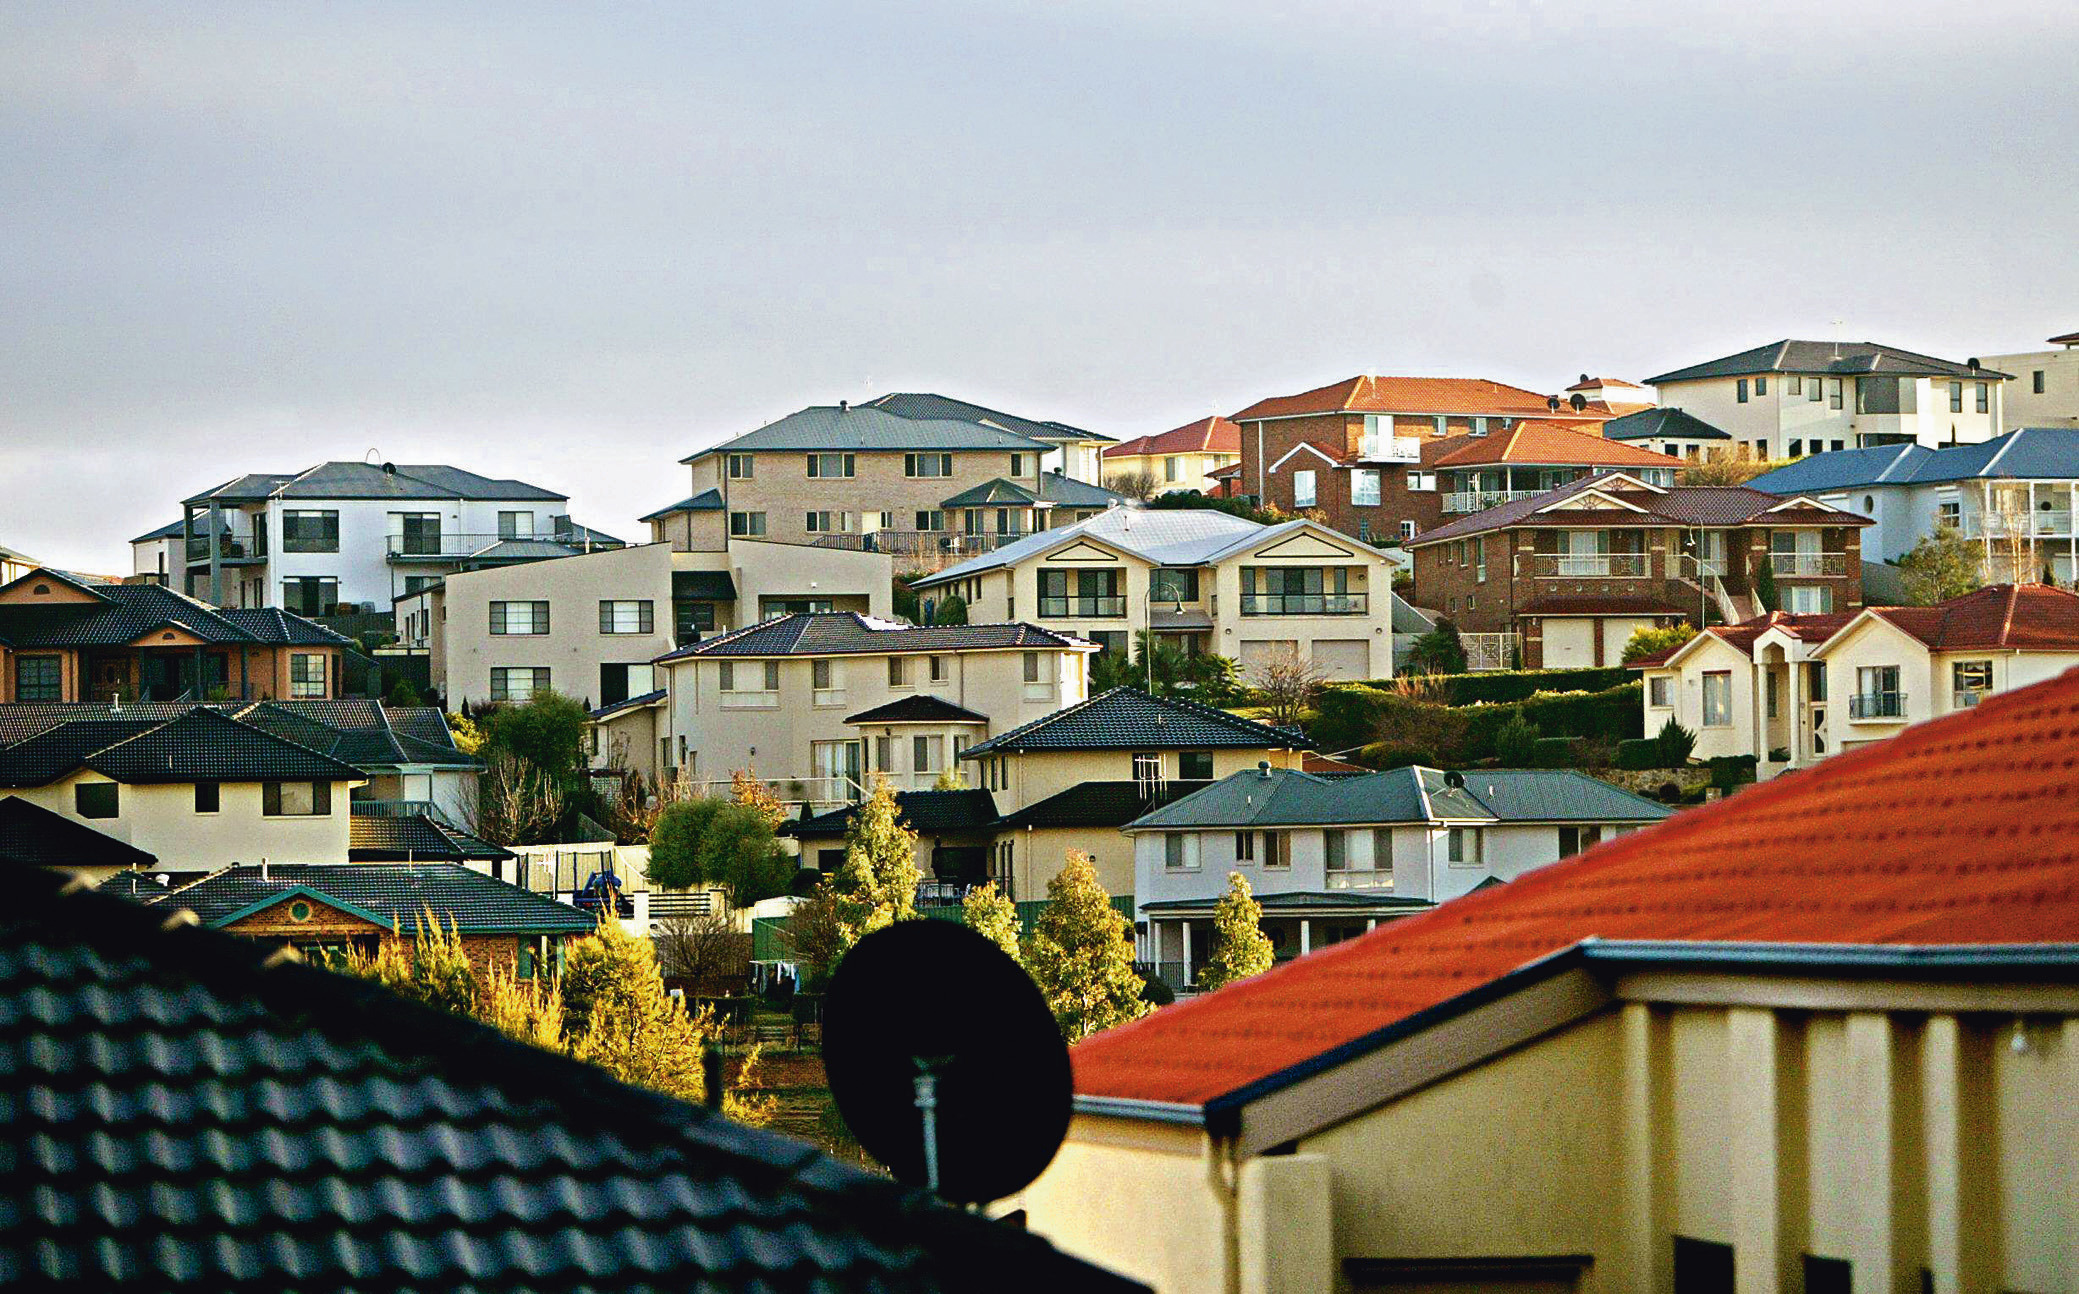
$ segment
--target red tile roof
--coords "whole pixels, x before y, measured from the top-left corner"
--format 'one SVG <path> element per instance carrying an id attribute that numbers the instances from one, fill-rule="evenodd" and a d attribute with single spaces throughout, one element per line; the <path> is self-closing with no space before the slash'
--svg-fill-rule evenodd
<path id="1" fill-rule="evenodd" d="M 1640 384 L 1620 379 L 1594 377 L 1584 374 L 1578 382 L 1566 388 L 1568 392 L 1582 392 L 1601 389 L 1642 391 L 1646 389 Z"/>
<path id="2" fill-rule="evenodd" d="M 1207 452 L 1240 453 L 1240 428 L 1229 420 L 1216 416 L 1210 416 L 1163 433 L 1135 438 L 1104 448 L 1103 457 L 1112 457 Z"/>
<path id="3" fill-rule="evenodd" d="M 1870 610 L 1934 650 L 2079 650 L 2079 594 L 2040 584 L 1990 586 L 1931 607 L 1878 607 Z"/>
<path id="4" fill-rule="evenodd" d="M 2079 757 L 2079 671 L 2073 671 L 1759 785 L 1499 886 L 1482 890 L 1087 1040 L 1071 1049 L 1078 1093 L 1198 1105 L 1311 1059 L 1586 939 L 1876 945 L 2079 943 L 2079 797 L 2071 794 L 2071 766 Z"/>
<path id="5" fill-rule="evenodd" d="M 1550 410 L 1549 396 L 1484 379 L 1358 376 L 1302 393 L 1263 399 L 1231 417 L 1231 421 L 1339 412 L 1350 412 L 1535 417 L 1600 421 L 1610 416 L 1609 411 L 1591 408 L 1575 412 L 1563 401 L 1558 411 Z"/>
<path id="6" fill-rule="evenodd" d="M 1443 468 L 1496 463 L 1602 466 L 1619 468 L 1642 467 L 1680 468 L 1682 459 L 1619 441 L 1607 440 L 1595 432 L 1564 424 L 1525 420 L 1504 431 L 1482 436 L 1452 437 L 1455 447 L 1435 460 L 1435 465 Z"/>
<path id="7" fill-rule="evenodd" d="M 1785 498 L 1743 486 L 1675 486 L 1655 490 L 1639 489 L 1626 478 L 1609 479 L 1616 468 L 1542 493 L 1511 501 L 1424 532 L 1411 546 L 1421 546 L 1469 535 L 1525 526 L 1684 526 L 1733 527 L 1742 525 L 1858 527 L 1874 524 L 1868 517 L 1811 506 L 1785 507 Z M 1585 509 L 1550 510 L 1557 503 L 1592 489 L 1642 509 L 1635 513 Z"/>
<path id="8" fill-rule="evenodd" d="M 1773 611 L 1765 615 L 1732 625 L 1709 626 L 1705 631 L 1744 652 L 1751 653 L 1754 642 L 1764 633 L 1774 629 L 1814 645 L 1828 640 L 1860 613 L 1856 612 L 1810 613 L 1789 613 Z M 1677 651 L 1689 645 L 1685 643 L 1626 662 L 1628 668 L 1645 669 L 1660 666 Z"/>

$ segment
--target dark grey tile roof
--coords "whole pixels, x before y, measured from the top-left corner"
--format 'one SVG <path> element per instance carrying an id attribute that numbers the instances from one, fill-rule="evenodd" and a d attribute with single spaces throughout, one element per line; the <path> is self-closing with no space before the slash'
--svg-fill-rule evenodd
<path id="1" fill-rule="evenodd" d="M 1870 486 L 1931 484 L 1976 479 L 2079 480 L 2079 428 L 2025 428 L 1975 444 L 1930 448 L 1916 444 L 1891 445 L 1816 454 L 1749 480 L 1748 486 L 1782 496 Z"/>
<path id="2" fill-rule="evenodd" d="M 47 785 L 81 767 L 89 756 L 120 741 L 152 730 L 164 721 L 103 717 L 49 727 L 33 736 L 0 749 L 0 786 L 33 787 Z"/>
<path id="3" fill-rule="evenodd" d="M 595 919 L 571 906 L 453 862 L 354 862 L 340 863 L 237 864 L 174 890 L 160 902 L 194 912 L 204 925 L 213 925 L 232 920 L 254 906 L 301 889 L 373 915 L 384 924 L 399 923 L 406 930 L 428 908 L 446 925 L 451 920 L 460 934 L 534 933 L 587 933 L 597 927 Z"/>
<path id="4" fill-rule="evenodd" d="M 483 761 L 456 748 L 443 715 L 436 707 L 390 707 L 373 699 L 269 700 L 235 711 L 240 719 L 368 771 L 383 771 L 404 765 L 475 769 Z"/>
<path id="5" fill-rule="evenodd" d="M 967 789 L 898 792 L 895 797 L 900 818 L 921 836 L 985 833 L 991 830 L 998 816 L 990 791 Z M 844 836 L 859 806 L 851 805 L 819 815 L 782 824 L 779 834 L 800 839 L 826 839 Z"/>
<path id="6" fill-rule="evenodd" d="M 1001 450 L 1007 452 L 1044 453 L 1050 445 L 1002 428 L 965 421 L 906 418 L 864 405 L 845 408 L 821 406 L 807 408 L 688 457 L 685 462 L 716 452 L 845 451 L 882 452 Z"/>
<path id="7" fill-rule="evenodd" d="M 904 697 L 846 717 L 843 721 L 848 724 L 943 723 L 987 723 L 989 717 L 933 695 L 921 694 Z"/>
<path id="8" fill-rule="evenodd" d="M 184 532 L 184 521 L 177 519 L 167 525 L 133 538 L 130 542 L 134 544 L 164 539 L 181 537 Z M 206 536 L 209 532 L 207 514 L 197 515 L 194 521 L 195 534 Z M 220 517 L 218 523 L 218 534 L 229 533 L 229 523 Z"/>
<path id="9" fill-rule="evenodd" d="M 963 759 L 1010 751 L 1211 748 L 1312 748 L 1312 742 L 1299 730 L 1271 726 L 1189 700 L 1156 697 L 1131 687 L 1117 687 L 964 749 Z"/>
<path id="10" fill-rule="evenodd" d="M 690 570 L 672 572 L 672 596 L 676 599 L 719 601 L 734 601 L 738 595 L 732 573 L 726 570 Z"/>
<path id="11" fill-rule="evenodd" d="M 995 505 L 1027 506 L 1039 502 L 1071 507 L 1103 508 L 1133 502 L 1127 496 L 1068 477 L 1058 471 L 1049 471 L 1040 476 L 1037 490 L 1021 481 L 998 478 L 961 492 L 944 500 L 941 506 L 950 508 Z"/>
<path id="12" fill-rule="evenodd" d="M 18 702 L 0 704 L 0 746 L 8 746 L 60 725 L 86 719 L 163 721 L 179 717 L 194 707 L 194 703 L 127 703 L 118 708 L 99 703 Z"/>
<path id="13" fill-rule="evenodd" d="M 671 505 L 656 510 L 639 518 L 641 522 L 647 523 L 678 512 L 697 511 L 720 511 L 726 506 L 720 488 L 711 488 Z"/>
<path id="14" fill-rule="evenodd" d="M 1083 640 L 1022 622 L 922 627 L 880 620 L 853 611 L 788 614 L 677 649 L 659 658 L 666 661 L 695 657 L 738 657 L 949 652 L 964 650 L 1024 648 L 1095 648 Z"/>
<path id="15" fill-rule="evenodd" d="M 1467 536 L 1522 526 L 1580 526 L 1587 512 L 1561 509 L 1554 506 L 1591 489 L 1601 490 L 1639 508 L 1638 513 L 1604 511 L 1592 514 L 1594 523 L 1612 526 L 1689 526 L 1732 527 L 1750 524 L 1774 526 L 1808 525 L 1858 527 L 1872 524 L 1869 518 L 1846 512 L 1820 512 L 1803 508 L 1794 513 L 1771 513 L 1784 499 L 1750 486 L 1673 486 L 1655 491 L 1637 488 L 1629 479 L 1604 473 L 1521 499 L 1513 500 L 1422 533 L 1403 546 L 1418 548 Z"/>
<path id="16" fill-rule="evenodd" d="M 1924 355 L 1876 343 L 1782 340 L 1645 379 L 1648 385 L 1703 379 L 1779 373 L 1846 375 L 1891 374 L 1993 379 L 2003 379 L 2010 375 Z"/>
<path id="17" fill-rule="evenodd" d="M 1614 441 L 1631 441 L 1655 438 L 1676 438 L 1692 440 L 1729 440 L 1732 435 L 1678 408 L 1650 408 L 1609 420 L 1601 425 L 1600 434 L 1606 439 Z"/>
<path id="18" fill-rule="evenodd" d="M 356 980 L 305 965 L 272 963 L 268 945 L 207 930 L 163 926 L 168 899 L 147 908 L 93 892 L 62 894 L 59 877 L 33 872 L 0 927 L 0 1151 L 9 1165 L 8 1222 L 0 1225 L 0 1270 L 20 1287 L 541 1291 L 687 1291 L 848 1294 L 974 1290 L 1099 1292 L 1141 1288 L 1062 1255 L 1037 1236 L 944 1206 L 787 1138 L 752 1130 Z"/>
<path id="19" fill-rule="evenodd" d="M 620 702 L 592 710 L 589 715 L 593 720 L 603 719 L 627 710 L 651 704 L 663 700 L 668 694 L 668 689 L 656 689 L 645 693 L 627 698 Z"/>
<path id="20" fill-rule="evenodd" d="M 1111 442 L 1114 438 L 1051 420 L 1033 420 L 933 393 L 890 393 L 866 402 L 866 406 L 907 418 L 940 419 L 992 424 L 1035 439 L 1053 441 L 1083 440 Z"/>
<path id="21" fill-rule="evenodd" d="M 142 867 L 156 863 L 157 856 L 18 796 L 0 797 L 0 862 L 34 867 Z"/>
<path id="22" fill-rule="evenodd" d="M 1458 821 L 1485 822 L 1654 822 L 1672 813 L 1664 806 L 1573 770 L 1468 770 L 1462 786 L 1450 786 L 1445 771 L 1412 766 L 1357 776 L 1330 777 L 1283 769 L 1235 774 L 1127 824 L 1130 829 L 1179 829 L 1254 826 L 1351 825 Z"/>
<path id="23" fill-rule="evenodd" d="M 137 870 L 126 870 L 111 875 L 97 887 L 100 893 L 112 895 L 141 903 L 149 903 L 166 894 L 170 888 L 154 874 Z"/>
<path id="24" fill-rule="evenodd" d="M 0 751 L 0 782 L 15 785 L 42 785 L 77 768 L 90 769 L 121 783 L 302 780 L 315 781 L 358 780 L 362 774 L 352 765 L 294 743 L 206 707 L 197 707 L 181 717 L 115 735 L 127 722 L 96 720 L 65 726 Z M 53 755 L 66 745 L 76 727 L 94 747 L 78 754 L 67 767 L 54 769 Z"/>
<path id="25" fill-rule="evenodd" d="M 302 617 L 276 610 L 248 611 L 218 610 L 163 586 L 85 582 L 45 570 L 43 576 L 53 576 L 96 595 L 97 602 L 43 605 L 11 604 L 0 606 L 0 641 L 22 648 L 126 645 L 163 626 L 176 626 L 211 644 L 275 644 L 348 645 L 351 641 Z"/>
<path id="26" fill-rule="evenodd" d="M 273 644 L 337 646 L 357 646 L 354 640 L 310 619 L 275 608 L 227 609 L 219 610 L 219 615 L 250 634 L 259 642 Z"/>
<path id="27" fill-rule="evenodd" d="M 1124 779 L 1083 782 L 1001 817 L 996 824 L 999 829 L 1046 828 L 1118 828 L 1159 807 L 1212 785 L 1204 780 L 1176 780 L 1149 784 Z"/>
<path id="28" fill-rule="evenodd" d="M 353 862 L 506 860 L 515 856 L 512 851 L 436 821 L 429 813 L 377 816 L 360 813 L 358 804 L 350 822 L 349 860 Z"/>
<path id="29" fill-rule="evenodd" d="M 491 478 L 447 465 L 374 464 L 338 461 L 322 463 L 295 474 L 258 474 L 246 476 L 182 501 L 189 504 L 251 502 L 276 497 L 288 499 L 455 499 L 558 502 L 567 496 L 519 481 Z"/>

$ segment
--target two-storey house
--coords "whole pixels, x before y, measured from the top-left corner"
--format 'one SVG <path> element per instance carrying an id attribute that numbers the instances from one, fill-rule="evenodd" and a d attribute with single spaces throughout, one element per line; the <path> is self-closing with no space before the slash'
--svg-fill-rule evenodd
<path id="1" fill-rule="evenodd" d="M 2014 376 L 2004 389 L 2004 427 L 2011 429 L 2046 427 L 2059 428 L 2079 427 L 2079 331 L 2048 338 L 2047 344 L 2056 349 L 1988 356 L 1982 360 L 1987 366 L 2012 372 Z"/>
<path id="2" fill-rule="evenodd" d="M 1458 436 L 1434 444 L 1439 452 L 1425 465 L 1435 473 L 1442 517 L 1448 519 L 1484 511 L 1500 504 L 1526 498 L 1601 472 L 1619 471 L 1653 486 L 1673 486 L 1683 461 L 1653 449 L 1613 440 L 1575 426 L 1543 421 L 1523 421 L 1487 434 Z"/>
<path id="3" fill-rule="evenodd" d="M 1871 517 L 1874 523 L 1862 532 L 1862 556 L 1866 563 L 1892 563 L 1940 527 L 1952 527 L 1975 543 L 1987 579 L 2026 583 L 2048 578 L 2068 583 L 2079 577 L 2079 440 L 2079 428 L 2055 427 L 2013 431 L 1979 444 L 1930 449 L 1918 444 L 1888 445 L 1803 459 L 1749 480 L 1748 486 L 1782 495 L 1805 495 Z"/>
<path id="4" fill-rule="evenodd" d="M 1719 619 L 1733 624 L 1766 609 L 1757 601 L 1772 583 L 1778 609 L 1813 614 L 1861 607 L 1860 552 L 1854 536 L 1869 520 L 1803 495 L 1787 498 L 1744 487 L 1657 486 L 1613 472 L 1514 501 L 1445 525 L 1412 541 L 1416 603 L 1451 619 L 1462 632 L 1506 636 L 1516 651 L 1487 653 L 1494 660 L 1516 655 L 1526 669 L 1615 664 L 1631 634 L 1639 627 Z"/>
<path id="5" fill-rule="evenodd" d="M 822 806 L 860 799 L 880 775 L 902 790 L 928 789 L 957 763 L 963 748 L 1085 698 L 1094 643 L 1025 622 L 916 627 L 849 612 L 788 615 L 715 636 L 657 658 L 657 683 L 668 693 L 658 736 L 660 773 L 701 785 L 726 786 L 733 771 L 752 770 L 788 801 Z"/>
<path id="6" fill-rule="evenodd" d="M 1104 484 L 1119 487 L 1129 482 L 1147 487 L 1152 494 L 1192 491 L 1213 495 L 1219 486 L 1212 473 L 1240 463 L 1240 428 L 1231 420 L 1211 415 L 1163 433 L 1130 439 L 1106 447 L 1103 451 Z"/>
<path id="7" fill-rule="evenodd" d="M 1764 777 L 1893 736 L 1904 726 L 1975 706 L 1987 696 L 2051 678 L 2079 663 L 2079 594 L 2046 586 L 2001 584 L 1928 607 L 1868 607 L 1854 614 L 1790 615 L 1778 612 L 1737 625 L 1711 627 L 1682 647 L 1634 662 L 1645 683 L 1643 698 L 1645 731 L 1655 732 L 1671 717 L 1698 735 L 1694 756 L 1750 755 Z"/>
<path id="8" fill-rule="evenodd" d="M 1875 343 L 1783 340 L 1651 377 L 1664 409 L 1678 409 L 1728 433 L 1736 451 L 1761 459 L 1797 458 L 1816 453 L 1907 442 L 1929 446 L 1986 441 L 2004 430 L 2002 387 L 2010 375 L 1970 360 L 1958 363 Z"/>
<path id="9" fill-rule="evenodd" d="M 1363 934 L 1377 924 L 1516 877 L 1581 851 L 1603 838 L 1662 821 L 1671 810 L 1600 780 L 1569 770 L 1479 770 L 1460 773 L 1414 766 L 1358 775 L 1320 775 L 1265 765 L 1235 774 L 1140 817 L 1123 828 L 1133 842 L 1136 909 L 1144 928 L 1139 955 L 1176 988 L 1188 986 L 1211 949 L 1211 913 L 1234 871 L 1245 875 L 1264 910 L 1263 928 L 1281 961 Z"/>
<path id="10" fill-rule="evenodd" d="M 1392 669 L 1390 565 L 1383 553 L 1306 519 L 1268 526 L 1210 509 L 1117 509 L 1013 543 L 915 581 L 919 595 L 935 599 L 956 593 L 966 601 L 970 620 L 1012 620 L 1023 616 L 1117 652 L 1128 651 L 1132 634 L 1150 631 L 1159 643 L 1190 653 L 1208 652 L 1234 658 L 1249 672 L 1280 659 L 1299 659 L 1336 678 L 1387 677 Z"/>

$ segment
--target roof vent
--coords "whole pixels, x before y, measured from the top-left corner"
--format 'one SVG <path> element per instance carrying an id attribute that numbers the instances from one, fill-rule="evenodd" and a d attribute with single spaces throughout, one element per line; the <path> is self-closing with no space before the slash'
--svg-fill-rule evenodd
<path id="1" fill-rule="evenodd" d="M 1548 397 L 1548 411 L 1557 412 L 1561 406 L 1561 401 L 1556 395 Z"/>
<path id="2" fill-rule="evenodd" d="M 1973 370 L 1977 370 L 1981 368 L 1981 360 L 1976 357 L 1972 357 L 1967 360 L 1967 366 Z"/>
<path id="3" fill-rule="evenodd" d="M 839 413 L 846 413 L 849 409 L 849 401 L 841 398 L 837 405 Z"/>
<path id="4" fill-rule="evenodd" d="M 1572 408 L 1577 411 L 1584 409 L 1587 402 L 1586 398 L 1583 394 L 1576 392 L 1570 398 L 1569 402 Z"/>
<path id="5" fill-rule="evenodd" d="M 1463 774 L 1457 771 L 1446 771 L 1444 775 L 1444 783 L 1446 787 L 1454 789 L 1462 789 L 1466 782 Z"/>
<path id="6" fill-rule="evenodd" d="M 1267 760 L 1260 760 L 1258 766 L 1259 777 L 1268 780 L 1271 776 L 1271 766 Z"/>
<path id="7" fill-rule="evenodd" d="M 390 462 L 384 462 L 381 466 L 381 470 L 388 475 L 395 475 L 397 470 L 394 464 Z"/>

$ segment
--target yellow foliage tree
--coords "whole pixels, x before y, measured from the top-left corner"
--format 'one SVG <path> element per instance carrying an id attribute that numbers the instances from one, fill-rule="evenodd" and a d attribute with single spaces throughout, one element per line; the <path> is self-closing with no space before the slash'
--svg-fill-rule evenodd
<path id="1" fill-rule="evenodd" d="M 1237 871 L 1230 873 L 1227 891 L 1215 905 L 1213 917 L 1214 948 L 1198 977 L 1199 986 L 1207 991 L 1270 970 L 1274 959 L 1272 944 L 1260 927 L 1262 907 L 1255 899 L 1247 878 Z"/>
<path id="2" fill-rule="evenodd" d="M 1041 913 L 1026 951 L 1026 965 L 1071 1044 L 1089 1035 L 1136 1018 L 1152 1009 L 1142 996 L 1143 982 L 1134 968 L 1131 928 L 1100 884 L 1088 854 L 1070 850 L 1063 871 L 1048 884 L 1049 906 Z"/>
<path id="3" fill-rule="evenodd" d="M 963 920 L 965 925 L 994 943 L 1015 961 L 1021 961 L 1020 924 L 1015 903 L 1000 894 L 993 882 L 969 889 L 963 900 Z"/>

